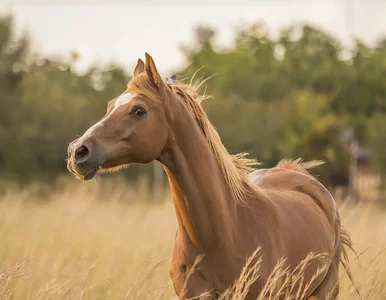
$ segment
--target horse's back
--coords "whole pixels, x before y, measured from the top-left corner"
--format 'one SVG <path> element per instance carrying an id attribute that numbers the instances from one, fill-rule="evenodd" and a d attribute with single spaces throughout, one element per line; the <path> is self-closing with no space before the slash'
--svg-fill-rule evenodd
<path id="1" fill-rule="evenodd" d="M 300 201 L 303 205 L 310 206 L 313 201 L 322 211 L 333 226 L 338 215 L 338 213 L 335 201 L 330 193 L 325 186 L 312 176 L 303 172 L 291 169 L 276 167 L 269 169 L 263 169 L 257 170 L 250 174 L 250 177 L 253 183 L 260 188 L 272 198 L 272 200 L 280 205 L 286 205 L 286 202 L 290 199 L 295 199 L 295 201 Z"/>

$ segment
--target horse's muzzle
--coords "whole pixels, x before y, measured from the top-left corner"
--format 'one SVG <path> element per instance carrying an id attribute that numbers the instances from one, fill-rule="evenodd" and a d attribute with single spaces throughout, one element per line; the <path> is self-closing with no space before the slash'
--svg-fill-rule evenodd
<path id="1" fill-rule="evenodd" d="M 93 178 L 97 173 L 100 166 L 104 163 L 104 159 L 105 155 L 103 155 L 104 152 L 101 146 L 99 146 L 89 139 L 84 140 L 78 139 L 69 144 L 68 152 L 67 169 L 71 172 L 77 177 L 84 180 L 89 180 Z"/>

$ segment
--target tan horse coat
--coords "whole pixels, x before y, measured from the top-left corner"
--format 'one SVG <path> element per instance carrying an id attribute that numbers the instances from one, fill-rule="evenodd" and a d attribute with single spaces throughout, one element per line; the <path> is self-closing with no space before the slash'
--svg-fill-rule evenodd
<path id="1" fill-rule="evenodd" d="M 68 168 L 76 175 L 88 179 L 92 178 L 97 172 L 110 170 L 134 162 L 147 163 L 157 159 L 163 166 L 169 179 L 178 225 L 170 266 L 170 273 L 176 292 L 180 299 L 188 299 L 193 297 L 215 299 L 235 282 L 249 256 L 260 246 L 262 258 L 259 277 L 251 287 L 246 299 L 256 299 L 278 261 L 285 256 L 288 265 L 292 269 L 306 258 L 309 253 L 325 254 L 325 260 L 312 260 L 304 274 L 304 284 L 310 283 L 304 294 L 306 298 L 312 296 L 318 299 L 335 299 L 338 293 L 338 270 L 342 249 L 341 223 L 335 201 L 325 187 L 305 171 L 314 164 L 303 164 L 299 161 L 282 161 L 274 168 L 254 171 L 252 167 L 255 162 L 240 155 L 230 156 L 199 104 L 204 97 L 198 94 L 195 87 L 182 84 L 166 84 L 162 81 L 152 58 L 146 53 L 146 64 L 139 60 L 132 80 L 128 85 L 125 98 L 117 98 L 111 102 L 103 122 L 72 143 L 69 148 Z M 311 277 L 323 266 L 327 266 L 312 282 Z M 198 257 L 202 258 L 195 266 Z"/>

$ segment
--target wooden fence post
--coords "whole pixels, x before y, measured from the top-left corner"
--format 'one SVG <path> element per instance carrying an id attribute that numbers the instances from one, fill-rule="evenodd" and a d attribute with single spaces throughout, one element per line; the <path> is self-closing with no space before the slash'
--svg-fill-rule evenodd
<path id="1" fill-rule="evenodd" d="M 358 149 L 359 151 L 358 142 L 354 139 L 353 138 L 350 144 L 350 157 L 349 178 L 349 189 L 350 201 L 354 204 L 356 204 L 358 200 L 357 197 L 357 174 L 358 154 Z"/>

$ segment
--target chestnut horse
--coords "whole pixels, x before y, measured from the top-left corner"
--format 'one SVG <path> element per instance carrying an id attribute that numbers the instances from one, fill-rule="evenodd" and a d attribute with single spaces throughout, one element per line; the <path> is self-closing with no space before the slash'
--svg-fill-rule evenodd
<path id="1" fill-rule="evenodd" d="M 248 257 L 260 246 L 262 257 L 259 277 L 252 285 L 246 299 L 256 299 L 278 261 L 285 256 L 288 267 L 293 268 L 311 253 L 323 253 L 326 259 L 311 261 L 304 274 L 304 283 L 311 283 L 305 292 L 306 298 L 319 299 L 336 298 L 338 294 L 338 271 L 341 254 L 345 254 L 343 246 L 352 246 L 342 227 L 336 203 L 326 188 L 307 172 L 307 168 L 318 163 L 305 164 L 298 161 L 281 161 L 275 168 L 253 171 L 254 160 L 248 159 L 243 155 L 230 155 L 222 144 L 218 134 L 206 116 L 200 104 L 204 97 L 199 95 L 195 87 L 180 83 L 163 81 L 151 56 L 146 53 L 146 63 L 139 59 L 133 77 L 124 93 L 109 102 L 106 115 L 97 123 L 87 130 L 84 135 L 71 143 L 68 150 L 68 169 L 78 177 L 87 180 L 91 179 L 99 172 L 110 171 L 132 163 L 149 163 L 156 160 L 161 163 L 167 174 L 172 194 L 178 226 L 171 258 L 170 273 L 176 293 L 181 300 L 205 294 L 210 299 L 216 299 L 237 279 Z M 197 257 L 202 256 L 196 271 L 190 272 Z M 311 280 L 312 276 L 319 270 L 319 276 Z M 324 271 L 320 272 L 323 265 L 327 265 Z"/>

